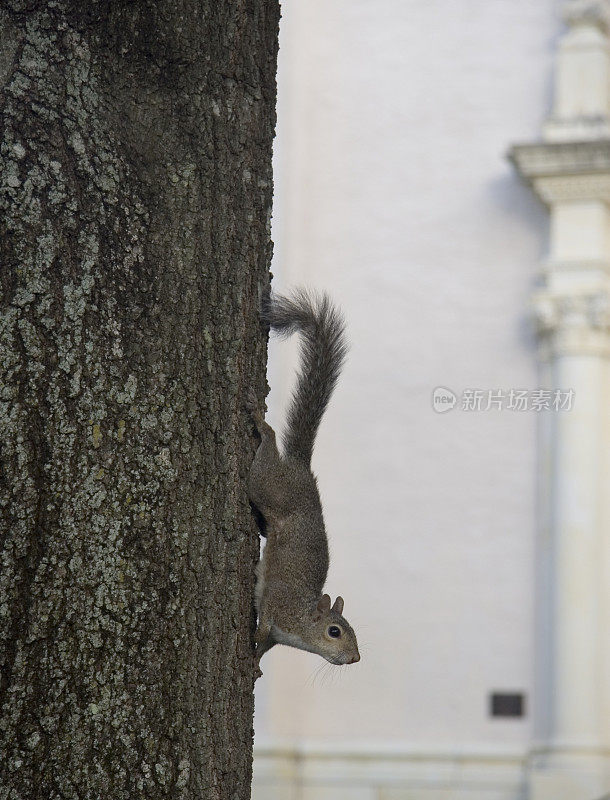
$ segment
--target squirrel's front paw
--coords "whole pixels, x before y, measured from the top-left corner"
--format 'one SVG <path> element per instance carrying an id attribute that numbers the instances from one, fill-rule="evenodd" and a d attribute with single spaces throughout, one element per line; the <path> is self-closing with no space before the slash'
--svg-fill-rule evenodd
<path id="1" fill-rule="evenodd" d="M 251 386 L 247 394 L 245 405 L 246 410 L 250 413 L 254 414 L 258 412 L 259 404 L 254 390 Z"/>
<path id="2" fill-rule="evenodd" d="M 248 392 L 245 405 L 246 409 L 250 414 L 259 434 L 262 435 L 262 431 L 265 426 L 264 419 L 264 413 L 261 412 L 261 408 L 256 395 L 254 389 L 250 388 Z"/>

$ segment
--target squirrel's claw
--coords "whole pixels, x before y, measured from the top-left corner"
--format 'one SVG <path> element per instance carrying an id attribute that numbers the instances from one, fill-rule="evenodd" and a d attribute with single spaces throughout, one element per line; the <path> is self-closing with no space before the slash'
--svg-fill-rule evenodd
<path id="1" fill-rule="evenodd" d="M 256 394 L 253 388 L 251 386 L 248 391 L 245 406 L 246 410 L 250 413 L 252 419 L 260 435 L 265 426 L 264 417 L 264 413 L 262 413 Z"/>
<path id="2" fill-rule="evenodd" d="M 246 410 L 250 413 L 254 414 L 258 412 L 258 401 L 254 389 L 250 387 L 247 394 L 245 405 Z"/>

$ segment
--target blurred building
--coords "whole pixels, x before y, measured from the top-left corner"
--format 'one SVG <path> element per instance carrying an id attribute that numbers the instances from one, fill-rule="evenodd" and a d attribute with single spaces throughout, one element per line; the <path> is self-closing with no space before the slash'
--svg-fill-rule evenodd
<path id="1" fill-rule="evenodd" d="M 608 366 L 610 315 L 610 4 L 605 0 L 427 0 L 309 0 L 284 2 L 281 34 L 274 226 L 276 289 L 305 284 L 329 291 L 346 312 L 352 346 L 349 361 L 319 435 L 313 466 L 319 478 L 332 554 L 328 591 L 345 597 L 345 614 L 358 632 L 363 661 L 347 668 L 332 667 L 313 655 L 276 646 L 263 660 L 264 675 L 256 689 L 254 800 L 597 800 L 610 790 L 610 378 Z M 279 429 L 294 374 L 296 343 L 271 342 L 270 418 Z"/>

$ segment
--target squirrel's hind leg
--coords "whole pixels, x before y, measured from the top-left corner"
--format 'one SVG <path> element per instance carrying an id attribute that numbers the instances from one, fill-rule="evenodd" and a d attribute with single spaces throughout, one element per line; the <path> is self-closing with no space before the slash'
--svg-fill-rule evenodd
<path id="1" fill-rule="evenodd" d="M 246 403 L 246 408 L 255 424 L 258 433 L 263 439 L 266 435 L 270 435 L 275 439 L 275 433 L 271 427 L 265 422 L 263 413 L 262 413 L 254 390 L 251 387 L 248 392 Z"/>
<path id="2" fill-rule="evenodd" d="M 255 680 L 263 674 L 260 668 L 260 661 L 263 654 L 276 644 L 271 631 L 272 627 L 271 623 L 267 619 L 263 613 L 258 625 L 255 636 L 255 643 L 256 647 L 255 654 Z"/>
<path id="3" fill-rule="evenodd" d="M 251 393 L 248 402 L 248 408 L 261 438 L 261 442 L 257 450 L 249 472 L 248 481 L 248 491 L 249 497 L 266 519 L 270 513 L 281 515 L 287 511 L 286 498 L 290 495 L 286 467 L 277 448 L 275 431 L 264 419 Z"/>

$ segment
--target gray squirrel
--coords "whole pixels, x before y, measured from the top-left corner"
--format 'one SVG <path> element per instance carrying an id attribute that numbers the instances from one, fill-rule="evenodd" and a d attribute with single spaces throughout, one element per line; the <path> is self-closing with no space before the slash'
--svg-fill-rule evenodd
<path id="1" fill-rule="evenodd" d="M 313 295 L 301 289 L 289 296 L 267 295 L 262 308 L 262 320 L 284 337 L 298 331 L 301 335 L 301 367 L 288 412 L 281 453 L 277 450 L 275 432 L 265 421 L 252 390 L 248 398 L 248 407 L 261 440 L 248 475 L 248 496 L 264 519 L 267 542 L 257 569 L 256 599 L 258 625 L 255 637 L 257 677 L 262 675 L 259 664 L 263 654 L 276 644 L 283 644 L 318 654 L 331 663 L 339 665 L 360 661 L 356 635 L 342 614 L 344 601 L 338 596 L 331 608 L 330 595 L 322 593 L 329 566 L 328 544 L 317 483 L 310 466 L 316 433 L 337 381 L 347 350 L 343 318 L 326 295 Z"/>

